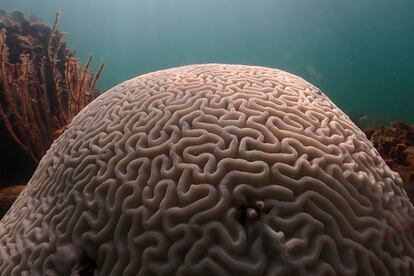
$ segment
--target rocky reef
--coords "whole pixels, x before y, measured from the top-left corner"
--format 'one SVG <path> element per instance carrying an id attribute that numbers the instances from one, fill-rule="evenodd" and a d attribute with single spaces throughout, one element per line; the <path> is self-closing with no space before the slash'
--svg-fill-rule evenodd
<path id="1" fill-rule="evenodd" d="M 375 147 L 391 169 L 399 173 L 404 183 L 404 187 L 412 202 L 414 202 L 414 126 L 408 124 L 401 120 L 398 120 L 388 126 L 379 125 L 377 126 L 365 128 L 364 131 L 366 135 L 373 143 Z"/>

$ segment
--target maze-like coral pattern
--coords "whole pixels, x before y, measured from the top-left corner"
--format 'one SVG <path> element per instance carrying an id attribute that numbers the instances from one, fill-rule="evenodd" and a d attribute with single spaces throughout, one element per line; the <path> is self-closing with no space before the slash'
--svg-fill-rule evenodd
<path id="1" fill-rule="evenodd" d="M 209 64 L 188 66 L 147 74 L 120 84 L 95 100 L 75 118 L 66 132 L 52 145 L 23 193 L 0 224 L 0 275 L 66 275 L 81 269 L 85 259 L 96 263 L 95 275 L 414 275 L 414 209 L 402 188 L 399 176 L 390 170 L 364 135 L 320 90 L 298 77 L 279 70 L 250 66 Z M 264 203 L 263 209 L 254 211 L 251 206 L 256 200 Z"/>

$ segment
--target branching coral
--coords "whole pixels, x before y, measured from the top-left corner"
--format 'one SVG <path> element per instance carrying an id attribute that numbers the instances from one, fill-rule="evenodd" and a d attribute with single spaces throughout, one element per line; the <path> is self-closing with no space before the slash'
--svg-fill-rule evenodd
<path id="1" fill-rule="evenodd" d="M 120 84 L 96 99 L 75 117 L 66 132 L 57 139 L 40 163 L 33 177 L 13 206 L 0 222 L 0 274 L 71 275 L 84 266 L 95 275 L 414 275 L 414 208 L 403 189 L 398 174 L 390 170 L 361 130 L 318 89 L 300 78 L 279 70 L 253 66 L 208 64 L 188 66 L 150 73 Z"/>
<path id="2" fill-rule="evenodd" d="M 103 68 L 102 64 L 95 76 L 89 72 L 91 56 L 83 69 L 73 54 L 63 42 L 63 35 L 57 30 L 60 14 L 56 15 L 55 23 L 51 29 L 36 20 L 28 20 L 20 13 L 8 14 L 4 12 L 0 12 L 0 68 L 0 123 L 4 125 L 9 136 L 31 157 L 34 162 L 38 162 L 53 141 L 62 131 L 77 113 L 97 96 L 96 82 Z"/>

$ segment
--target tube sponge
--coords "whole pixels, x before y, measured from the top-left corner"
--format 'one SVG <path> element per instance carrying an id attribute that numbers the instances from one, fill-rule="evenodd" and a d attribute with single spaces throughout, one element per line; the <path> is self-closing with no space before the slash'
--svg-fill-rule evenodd
<path id="1" fill-rule="evenodd" d="M 240 65 L 207 64 L 187 66 L 146 74 L 120 84 L 97 98 L 76 116 L 65 133 L 56 140 L 42 160 L 28 185 L 0 223 L 0 270 L 2 275 L 69 275 L 81 269 L 87 259 L 97 275 L 235 275 L 405 275 L 414 274 L 414 209 L 403 189 L 400 177 L 387 166 L 360 129 L 317 88 L 297 76 L 275 69 Z"/>

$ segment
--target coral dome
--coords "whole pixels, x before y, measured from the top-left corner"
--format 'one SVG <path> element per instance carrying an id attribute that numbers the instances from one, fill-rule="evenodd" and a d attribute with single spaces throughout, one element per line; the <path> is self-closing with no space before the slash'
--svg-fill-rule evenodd
<path id="1" fill-rule="evenodd" d="M 389 168 L 359 128 L 317 88 L 301 78 L 277 69 L 253 66 L 217 64 L 205 64 L 180 67 L 142 75 L 116 86 L 96 99 L 77 115 L 63 135 L 56 140 L 43 158 L 30 182 L 0 223 L 0 275 L 17 275 L 28 273 L 35 275 L 70 275 L 89 262 L 97 275 L 235 275 L 414 275 L 414 209 L 403 189 L 400 177 Z"/>

